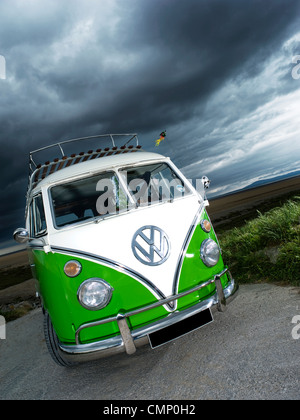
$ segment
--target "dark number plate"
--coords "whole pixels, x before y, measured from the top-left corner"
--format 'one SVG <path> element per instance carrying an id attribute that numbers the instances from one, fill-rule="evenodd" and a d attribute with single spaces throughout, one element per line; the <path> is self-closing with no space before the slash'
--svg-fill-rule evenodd
<path id="1" fill-rule="evenodd" d="M 151 347 L 154 348 L 158 347 L 184 335 L 201 327 L 213 321 L 213 318 L 210 309 L 206 309 L 194 315 L 176 323 L 153 333 L 149 334 L 149 339 Z"/>

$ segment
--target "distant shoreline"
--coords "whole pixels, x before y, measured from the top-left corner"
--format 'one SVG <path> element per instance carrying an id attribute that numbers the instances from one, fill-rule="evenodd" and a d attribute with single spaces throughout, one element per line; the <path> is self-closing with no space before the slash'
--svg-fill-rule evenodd
<path id="1" fill-rule="evenodd" d="M 281 200 L 286 200 L 290 198 L 294 195 L 300 194 L 300 176 L 297 176 L 252 188 L 241 190 L 234 193 L 210 199 L 209 202 L 208 213 L 211 218 L 214 225 L 234 225 L 237 220 L 240 219 L 246 218 L 250 215 L 257 214 L 256 210 L 263 210 L 280 205 Z"/>
<path id="2" fill-rule="evenodd" d="M 294 181 L 296 181 L 295 184 L 298 185 L 299 191 L 300 189 L 300 175 L 295 175 L 293 176 L 281 179 L 270 180 L 269 182 L 263 183 L 259 185 L 254 185 L 258 183 L 255 183 L 250 185 L 244 188 L 236 190 L 233 191 L 208 198 L 210 202 L 212 201 L 221 199 L 236 195 L 237 194 L 250 193 L 248 192 L 254 191 L 261 188 L 272 188 L 273 185 L 285 184 L 289 185 L 294 184 Z"/>

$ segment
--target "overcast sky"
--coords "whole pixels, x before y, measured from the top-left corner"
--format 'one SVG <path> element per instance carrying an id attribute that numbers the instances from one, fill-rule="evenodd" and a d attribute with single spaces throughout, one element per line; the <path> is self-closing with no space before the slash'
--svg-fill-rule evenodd
<path id="1" fill-rule="evenodd" d="M 6 79 L 0 79 L 0 133 L 1 155 L 0 243 L 9 240 L 15 228 L 24 225 L 23 219 L 28 170 L 27 161 L 29 151 L 56 141 L 108 132 L 137 132 L 143 148 L 155 152 L 154 144 L 162 130 L 167 130 L 167 138 L 158 149 L 160 153 L 170 156 L 178 167 L 191 179 L 207 174 L 211 180 L 211 195 L 221 194 L 244 187 L 257 180 L 270 178 L 298 170 L 300 161 L 300 126 L 299 122 L 300 88 L 300 75 L 292 58 L 300 54 L 300 1 L 291 0 L 0 0 L 0 53 L 6 60 Z"/>

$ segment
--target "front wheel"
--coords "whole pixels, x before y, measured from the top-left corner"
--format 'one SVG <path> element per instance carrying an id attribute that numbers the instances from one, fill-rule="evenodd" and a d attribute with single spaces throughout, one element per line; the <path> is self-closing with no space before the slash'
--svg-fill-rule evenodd
<path id="1" fill-rule="evenodd" d="M 53 360 L 59 365 L 65 367 L 70 367 L 75 365 L 77 363 L 73 363 L 66 360 L 62 356 L 59 351 L 59 342 L 58 338 L 54 329 L 49 315 L 47 311 L 46 311 L 44 315 L 44 333 L 47 346 L 49 352 Z"/>

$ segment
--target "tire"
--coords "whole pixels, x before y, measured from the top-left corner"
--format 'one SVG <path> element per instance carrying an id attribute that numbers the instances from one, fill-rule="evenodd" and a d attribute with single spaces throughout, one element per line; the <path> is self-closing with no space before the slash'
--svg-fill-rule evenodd
<path id="1" fill-rule="evenodd" d="M 49 315 L 47 311 L 45 311 L 44 318 L 44 332 L 46 344 L 49 352 L 51 356 L 55 363 L 56 363 L 60 366 L 67 367 L 75 366 L 77 364 L 68 361 L 63 358 L 59 351 L 59 342 L 58 338 L 54 329 Z"/>

